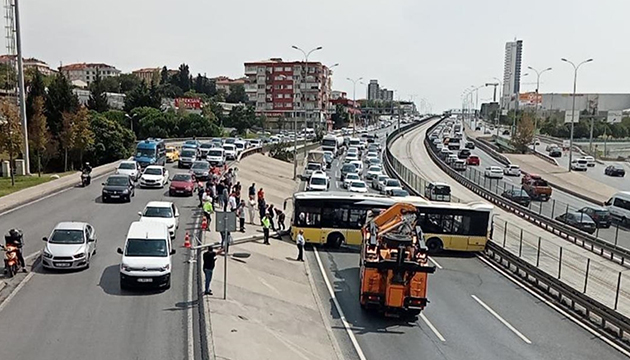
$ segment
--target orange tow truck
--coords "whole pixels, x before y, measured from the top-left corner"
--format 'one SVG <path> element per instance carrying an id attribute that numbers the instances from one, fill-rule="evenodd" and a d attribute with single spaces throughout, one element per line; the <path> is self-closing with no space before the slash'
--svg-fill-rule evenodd
<path id="1" fill-rule="evenodd" d="M 370 309 L 382 312 L 387 316 L 417 316 L 427 304 L 427 275 L 435 272 L 435 266 L 429 266 L 427 254 L 428 250 L 424 242 L 422 230 L 417 224 L 417 210 L 414 205 L 405 203 L 398 203 L 379 213 L 375 210 L 368 212 L 365 225 L 362 230 L 362 245 L 360 263 L 360 304 L 363 309 Z"/>

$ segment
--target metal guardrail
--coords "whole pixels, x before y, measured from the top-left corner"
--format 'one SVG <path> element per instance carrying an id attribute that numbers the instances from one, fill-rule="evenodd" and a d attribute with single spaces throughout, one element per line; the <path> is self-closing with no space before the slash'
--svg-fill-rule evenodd
<path id="1" fill-rule="evenodd" d="M 524 243 L 523 238 L 524 231 L 520 228 L 520 241 L 506 243 L 508 232 L 507 221 L 502 230 L 499 224 L 495 229 L 496 233 L 503 233 L 503 239 L 502 246 L 494 240 L 489 242 L 484 255 L 488 258 L 509 269 L 531 283 L 553 300 L 567 307 L 576 314 L 602 329 L 604 334 L 613 334 L 618 343 L 626 348 L 630 348 L 628 344 L 628 339 L 630 328 L 630 319 L 617 311 L 623 273 L 618 271 L 617 278 L 617 286 L 614 292 L 614 303 L 609 306 L 595 299 L 587 294 L 587 286 L 590 282 L 592 287 L 601 287 L 601 283 L 602 269 L 596 269 L 596 275 L 589 274 L 590 264 L 590 259 L 586 258 L 586 270 L 583 278 L 576 279 L 583 282 L 583 291 L 576 290 L 575 277 L 573 286 L 565 282 L 572 279 L 562 277 L 563 262 L 562 257 L 562 247 L 558 248 L 560 256 L 555 256 L 554 249 L 550 249 L 548 243 L 542 243 L 539 236 L 537 246 L 532 246 Z M 414 173 L 400 163 L 389 150 L 389 144 L 397 139 L 401 133 L 420 124 L 413 124 L 394 132 L 388 137 L 385 164 L 386 171 L 400 179 L 401 183 L 412 193 L 423 196 L 422 191 L 418 191 L 418 186 L 417 176 L 408 176 Z M 425 143 L 433 160 L 446 172 L 461 176 L 449 167 L 445 169 L 441 160 L 434 155 L 433 150 L 425 138 Z M 543 269 L 550 267 L 557 269 L 557 275 L 551 275 L 551 271 Z M 465 178 L 466 185 L 474 184 Z M 575 264 L 568 264 L 569 270 L 576 271 L 570 268 Z M 518 205 L 510 205 L 518 211 Z M 477 194 L 484 195 L 467 186 Z M 565 256 L 572 256 L 570 252 L 566 252 Z M 541 258 L 545 260 L 541 265 Z"/>

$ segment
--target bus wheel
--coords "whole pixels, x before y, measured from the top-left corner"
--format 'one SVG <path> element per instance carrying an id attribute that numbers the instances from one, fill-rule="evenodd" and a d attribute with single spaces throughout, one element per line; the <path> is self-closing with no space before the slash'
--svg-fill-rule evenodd
<path id="1" fill-rule="evenodd" d="M 438 238 L 431 238 L 426 243 L 429 253 L 433 254 L 441 252 L 443 248 L 443 244 L 441 240 Z"/>
<path id="2" fill-rule="evenodd" d="M 327 246 L 335 249 L 340 248 L 343 242 L 343 236 L 339 233 L 332 233 L 328 235 L 327 240 Z"/>

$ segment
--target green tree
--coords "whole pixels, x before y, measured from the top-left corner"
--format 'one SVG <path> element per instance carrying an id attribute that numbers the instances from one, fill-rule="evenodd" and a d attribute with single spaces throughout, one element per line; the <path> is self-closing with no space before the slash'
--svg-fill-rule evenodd
<path id="1" fill-rule="evenodd" d="M 189 67 L 187 64 L 183 63 L 179 67 L 178 72 L 174 77 L 175 85 L 179 86 L 182 90 L 184 92 L 190 90 L 191 86 L 191 78 L 190 74 Z"/>
<path id="2" fill-rule="evenodd" d="M 150 90 L 143 81 L 142 83 L 128 94 L 126 95 L 124 109 L 127 112 L 131 112 L 134 108 L 141 107 L 152 107 L 158 109 L 161 107 L 161 99 L 158 93 L 157 94 L 157 90 L 153 85 Z"/>
<path id="3" fill-rule="evenodd" d="M 521 120 L 518 124 L 515 132 L 512 137 L 511 144 L 521 153 L 526 153 L 528 146 L 532 143 L 534 136 L 534 122 L 531 113 L 528 112 L 524 114 Z"/>
<path id="4" fill-rule="evenodd" d="M 15 67 L 8 63 L 0 63 L 0 88 L 7 90 L 12 90 L 16 88 L 17 84 L 17 75 Z"/>
<path id="5" fill-rule="evenodd" d="M 178 86 L 171 83 L 165 83 L 157 86 L 157 93 L 163 98 L 169 98 L 173 99 L 174 98 L 181 97 L 185 94 L 184 93 L 181 88 L 178 87 Z"/>
<path id="6" fill-rule="evenodd" d="M 126 94 L 134 89 L 139 86 L 142 81 L 136 76 L 132 74 L 121 74 L 116 77 L 111 77 L 117 79 L 119 86 L 119 91 Z"/>
<path id="7" fill-rule="evenodd" d="M 104 112 L 110 109 L 108 104 L 107 97 L 104 89 L 102 85 L 102 80 L 100 76 L 98 69 L 97 71 L 94 82 L 91 83 L 89 88 L 91 93 L 87 103 L 87 107 L 91 110 L 99 112 Z"/>
<path id="8" fill-rule="evenodd" d="M 62 125 L 61 129 L 59 133 L 59 142 L 62 150 L 64 154 L 64 172 L 68 171 L 68 154 L 71 149 L 74 145 L 74 123 L 75 113 L 67 112 L 62 112 Z"/>
<path id="9" fill-rule="evenodd" d="M 0 102 L 0 115 L 3 119 L 0 119 L 0 150 L 8 153 L 11 166 L 13 168 L 13 161 L 21 151 L 23 143 L 21 123 L 17 106 L 13 102 L 8 99 L 5 99 Z M 12 185 L 14 185 L 13 175 L 12 177 Z"/>
<path id="10" fill-rule="evenodd" d="M 80 164 L 83 164 L 83 157 L 85 152 L 94 144 L 95 138 L 90 126 L 90 115 L 87 108 L 83 106 L 81 106 L 74 117 L 73 133 L 74 137 L 72 147 L 73 150 L 79 152 L 79 160 Z"/>
<path id="11" fill-rule="evenodd" d="M 343 105 L 339 104 L 337 104 L 335 108 L 335 112 L 333 113 L 331 117 L 333 122 L 333 128 L 335 129 L 339 129 L 345 126 L 349 123 L 349 115 L 347 111 Z"/>
<path id="12" fill-rule="evenodd" d="M 110 120 L 114 121 L 119 124 L 123 127 L 126 128 L 131 129 L 131 125 L 129 119 L 124 111 L 118 110 L 110 110 L 101 114 L 103 115 L 103 116 Z"/>
<path id="13" fill-rule="evenodd" d="M 160 85 L 165 84 L 169 82 L 169 77 L 168 68 L 165 66 L 163 66 L 160 73 L 160 79 L 159 83 Z"/>
<path id="14" fill-rule="evenodd" d="M 610 132 L 607 133 L 611 135 L 612 135 L 613 138 L 624 138 L 628 137 L 629 133 L 628 128 L 624 125 L 621 123 L 614 123 L 610 125 Z"/>
<path id="15" fill-rule="evenodd" d="M 98 73 L 99 77 L 100 87 L 103 92 L 121 93 L 120 82 L 120 80 L 118 76 L 101 77 Z M 91 84 L 90 87 L 91 88 L 93 84 Z"/>
<path id="16" fill-rule="evenodd" d="M 94 138 L 94 143 L 87 155 L 94 164 L 100 164 L 109 163 L 121 159 L 128 158 L 132 153 L 136 140 L 135 136 L 130 129 L 122 127 L 119 123 L 106 117 L 106 113 L 100 114 L 93 112 L 90 115 L 90 128 L 93 133 L 99 135 Z"/>
<path id="17" fill-rule="evenodd" d="M 42 156 L 46 156 L 48 142 L 51 137 L 44 111 L 44 101 L 41 96 L 37 96 L 32 100 L 33 108 L 33 112 L 28 123 L 28 131 L 29 145 L 36 161 L 38 174 L 41 178 L 42 166 Z"/>
<path id="18" fill-rule="evenodd" d="M 35 99 L 39 97 L 43 100 L 46 96 L 46 89 L 43 76 L 35 67 L 33 74 L 30 84 L 25 104 L 26 108 L 27 119 L 30 121 L 34 112 L 34 103 Z"/>
<path id="19" fill-rule="evenodd" d="M 248 101 L 248 97 L 245 91 L 244 85 L 242 84 L 236 84 L 238 85 L 234 85 L 230 86 L 230 92 L 227 96 L 226 98 L 226 102 L 231 103 L 247 103 Z"/>
<path id="20" fill-rule="evenodd" d="M 52 136 L 58 137 L 63 128 L 63 113 L 75 113 L 79 106 L 79 102 L 76 96 L 72 91 L 72 87 L 63 74 L 60 72 L 55 75 L 48 89 L 45 105 L 45 113 Z"/>
<path id="21" fill-rule="evenodd" d="M 176 113 L 172 111 L 163 112 L 157 109 L 148 107 L 143 107 L 134 109 L 131 116 L 137 119 L 138 126 L 135 132 L 138 134 L 138 138 L 143 139 L 151 137 L 157 137 L 162 138 L 175 137 L 179 132 L 179 130 Z"/>

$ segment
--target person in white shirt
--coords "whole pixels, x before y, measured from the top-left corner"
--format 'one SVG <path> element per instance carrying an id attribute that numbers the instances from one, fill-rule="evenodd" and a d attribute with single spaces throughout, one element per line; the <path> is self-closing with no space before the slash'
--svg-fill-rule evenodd
<path id="1" fill-rule="evenodd" d="M 296 242 L 298 249 L 298 256 L 296 260 L 299 261 L 304 261 L 303 258 L 303 249 L 305 244 L 305 240 L 303 234 L 303 230 L 299 230 L 297 237 Z"/>
<path id="2" fill-rule="evenodd" d="M 233 193 L 231 193 L 228 200 L 228 207 L 229 211 L 236 211 L 238 206 L 237 202 L 236 201 L 236 195 Z"/>

